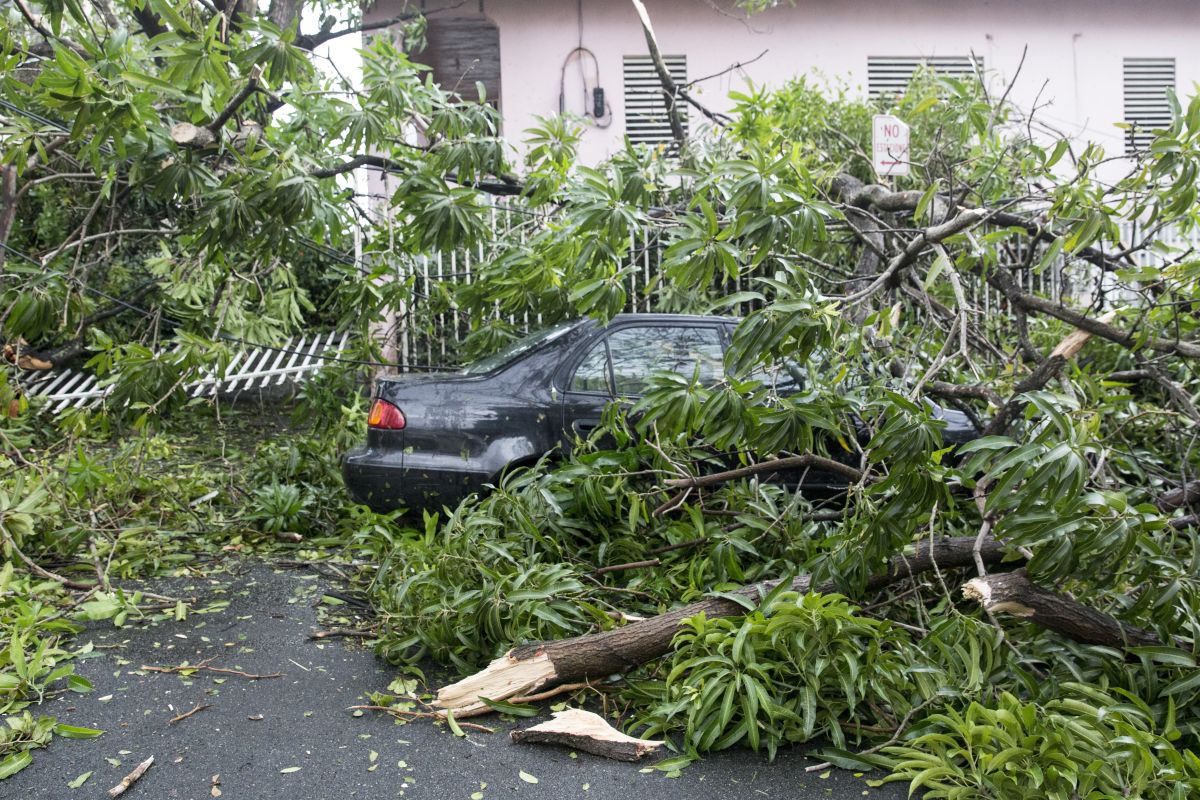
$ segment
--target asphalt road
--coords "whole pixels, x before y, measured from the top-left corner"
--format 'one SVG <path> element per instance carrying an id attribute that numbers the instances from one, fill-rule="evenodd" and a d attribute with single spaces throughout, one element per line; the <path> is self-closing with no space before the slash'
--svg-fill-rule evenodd
<path id="1" fill-rule="evenodd" d="M 803 769 L 811 763 L 796 749 L 781 752 L 773 764 L 749 750 L 714 754 L 670 779 L 662 772 L 552 747 L 512 744 L 506 732 L 517 725 L 495 718 L 481 720 L 498 728 L 495 734 L 473 733 L 461 739 L 426 720 L 397 725 L 390 716 L 368 711 L 357 717 L 346 707 L 367 702 L 367 693 L 384 691 L 397 672 L 367 650 L 341 640 L 310 641 L 308 634 L 318 627 L 316 604 L 333 583 L 307 570 L 276 570 L 260 563 L 234 562 L 210 578 L 174 582 L 159 591 L 200 598 L 211 610 L 183 619 L 128 625 L 120 630 L 101 623 L 79 638 L 96 644 L 95 656 L 77 662 L 77 670 L 96 684 L 92 694 L 65 694 L 31 711 L 56 716 L 61 723 L 104 729 L 105 735 L 92 740 L 55 739 L 48 749 L 35 751 L 33 765 L 0 784 L 0 799 L 101 798 L 143 759 L 153 754 L 156 763 L 123 797 L 179 800 L 330 800 L 348 798 L 529 798 L 642 799 L 681 800 L 776 798 L 905 798 L 906 785 L 869 788 L 866 777 L 839 770 L 810 774 Z M 142 665 L 165 667 L 211 659 L 210 665 L 255 674 L 281 673 L 281 677 L 252 680 L 238 675 L 203 671 L 190 676 L 141 670 Z M 171 719 L 199 705 L 209 706 L 173 724 Z M 67 785 L 88 771 L 92 777 L 74 790 Z"/>

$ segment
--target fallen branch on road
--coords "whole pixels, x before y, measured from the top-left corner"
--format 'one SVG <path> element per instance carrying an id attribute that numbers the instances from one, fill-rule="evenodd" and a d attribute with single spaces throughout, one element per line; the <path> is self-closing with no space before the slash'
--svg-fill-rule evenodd
<path id="1" fill-rule="evenodd" d="M 239 670 L 209 666 L 210 662 L 215 659 L 209 658 L 195 665 L 183 664 L 171 667 L 163 667 L 143 665 L 139 669 L 153 672 L 164 673 L 182 673 L 190 671 L 207 671 L 238 676 L 253 680 L 276 678 L 282 677 L 282 673 L 260 674 L 253 674 Z"/>
<path id="2" fill-rule="evenodd" d="M 154 756 L 151 756 L 143 761 L 116 786 L 108 790 L 108 794 L 110 798 L 115 798 L 120 796 L 130 788 L 135 782 L 139 780 L 154 763 Z"/>
<path id="3" fill-rule="evenodd" d="M 703 612 L 710 618 L 734 616 L 745 613 L 745 605 L 727 597 L 711 597 L 617 629 L 555 641 L 535 643 L 514 648 L 481 671 L 440 689 L 433 705 L 442 716 L 452 712 L 456 719 L 488 713 L 492 710 L 481 698 L 497 701 L 530 694 L 559 683 L 585 681 L 626 672 L 667 652 L 681 621 Z M 893 556 L 886 570 L 868 579 L 866 588 L 871 591 L 935 568 L 944 569 L 973 566 L 975 562 L 976 536 L 920 541 L 912 553 Z M 993 538 L 980 543 L 978 554 L 987 564 L 1000 564 L 1007 551 Z M 766 596 L 780 581 L 770 581 L 744 587 L 731 593 L 752 602 Z M 813 588 L 811 576 L 805 575 L 792 580 L 791 590 L 831 592 L 838 588 L 830 582 Z"/>

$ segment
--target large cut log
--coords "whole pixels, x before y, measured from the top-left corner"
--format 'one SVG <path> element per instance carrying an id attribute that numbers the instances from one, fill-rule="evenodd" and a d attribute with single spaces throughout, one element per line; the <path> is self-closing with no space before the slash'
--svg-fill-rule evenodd
<path id="1" fill-rule="evenodd" d="M 603 678 L 628 671 L 667 652 L 681 621 L 702 612 L 710 618 L 735 616 L 746 612 L 742 603 L 723 597 L 711 597 L 617 629 L 555 641 L 534 643 L 514 648 L 488 665 L 484 670 L 439 690 L 434 706 L 453 713 L 457 719 L 491 711 L 479 698 L 498 700 L 529 694 L 549 685 Z M 886 571 L 867 579 L 867 590 L 874 590 L 911 575 L 920 574 L 936 567 L 944 569 L 973 566 L 976 536 L 921 541 L 910 554 L 893 556 Z M 756 602 L 775 588 L 780 581 L 769 581 L 740 588 L 732 593 Z M 997 564 L 1005 557 L 1005 549 L 993 539 L 984 539 L 979 553 L 985 564 Z M 790 588 L 799 592 L 832 592 L 838 589 L 832 582 L 813 587 L 811 575 L 794 578 Z"/>
<path id="2" fill-rule="evenodd" d="M 1025 619 L 1079 642 L 1122 649 L 1133 647 L 1162 645 L 1162 641 L 1155 633 L 1127 625 L 1109 615 L 1084 605 L 1062 594 L 1048 590 L 1030 581 L 1022 569 L 1009 573 L 999 573 L 973 579 L 962 587 L 963 597 L 980 603 L 991 614 L 1006 614 Z"/>
<path id="3" fill-rule="evenodd" d="M 622 761 L 637 761 L 647 755 L 662 752 L 663 742 L 632 737 L 617 730 L 599 715 L 580 709 L 566 709 L 553 715 L 552 719 L 529 728 L 513 730 L 510 734 L 512 741 L 518 742 L 555 744 Z"/>

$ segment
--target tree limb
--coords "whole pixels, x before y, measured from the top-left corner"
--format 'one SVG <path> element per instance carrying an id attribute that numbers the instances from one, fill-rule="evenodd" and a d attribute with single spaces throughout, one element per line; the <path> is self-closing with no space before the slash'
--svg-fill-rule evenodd
<path id="1" fill-rule="evenodd" d="M 1066 336 L 1031 374 L 1015 385 L 1011 398 L 999 410 L 984 430 L 984 436 L 1002 435 L 1016 416 L 1025 408 L 1026 404 L 1024 397 L 1026 393 L 1042 389 L 1061 372 L 1064 365 L 1075 356 L 1092 337 L 1093 333 L 1083 330 L 1076 330 Z M 1101 322 L 1112 317 L 1111 311 Z"/>
<path id="2" fill-rule="evenodd" d="M 230 100 L 222 111 L 208 124 L 200 126 L 187 122 L 180 122 L 173 126 L 170 133 L 172 140 L 180 146 L 196 149 L 206 148 L 220 141 L 224 125 L 232 118 L 242 104 L 258 89 L 262 73 L 262 66 L 256 64 L 250 69 L 247 82 Z"/>
<path id="3" fill-rule="evenodd" d="M 1065 595 L 1050 591 L 1030 582 L 1023 569 L 1008 573 L 996 573 L 973 579 L 962 587 L 963 596 L 978 603 L 990 614 L 1007 614 L 1028 620 L 1081 643 L 1125 649 L 1142 646 L 1159 646 L 1163 643 L 1156 633 L 1124 624 L 1112 616 L 1083 605 Z"/>
<path id="4" fill-rule="evenodd" d="M 665 488 L 674 489 L 704 487 L 763 473 L 808 468 L 814 468 L 835 473 L 855 482 L 862 481 L 865 476 L 864 472 L 856 468 L 834 460 L 811 454 L 801 455 L 769 460 L 726 471 L 699 476 L 669 479 L 662 483 Z"/>
<path id="5" fill-rule="evenodd" d="M 405 174 L 412 172 L 412 167 L 403 162 L 383 156 L 372 154 L 359 154 L 335 165 L 313 169 L 307 174 L 318 179 L 325 179 L 349 172 L 364 166 L 381 170 L 388 173 Z M 460 181 L 453 173 L 442 176 L 450 182 L 469 187 L 496 196 L 515 196 L 524 193 L 524 186 L 514 178 L 507 176 L 498 176 L 496 181 Z"/>
<path id="6" fill-rule="evenodd" d="M 686 138 L 678 106 L 680 91 L 669 72 L 660 52 L 645 5 L 641 0 L 631 0 L 640 20 L 650 56 L 661 83 L 668 120 L 674 140 L 682 146 Z"/>

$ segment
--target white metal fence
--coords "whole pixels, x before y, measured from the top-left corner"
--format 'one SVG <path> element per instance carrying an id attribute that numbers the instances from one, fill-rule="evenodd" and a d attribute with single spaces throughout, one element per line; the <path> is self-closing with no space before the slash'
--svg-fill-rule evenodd
<path id="1" fill-rule="evenodd" d="M 457 347 L 470 331 L 467 316 L 455 308 L 437 311 L 422 307 L 422 303 L 440 292 L 439 284 L 446 282 L 470 283 L 477 278 L 478 264 L 496 255 L 482 249 L 440 252 L 403 261 L 396 272 L 399 280 L 413 280 L 413 306 L 399 314 L 392 332 L 401 369 L 438 367 L 455 363 Z M 1061 256 L 1043 270 L 1017 271 L 1016 276 L 1023 289 L 1054 300 L 1089 308 L 1103 300 L 1110 304 L 1136 301 L 1136 295 L 1123 295 L 1117 278 L 1087 262 Z M 626 312 L 659 311 L 655 286 L 666 238 L 660 231 L 648 230 L 630 237 L 629 260 Z M 529 235 L 528 225 L 512 226 L 511 211 L 502 203 L 496 203 L 491 210 L 493 229 L 515 235 L 522 244 Z M 1185 235 L 1176 230 L 1164 230 L 1154 236 L 1159 243 L 1177 251 L 1200 250 L 1200 239 L 1194 231 Z M 987 313 L 1003 307 L 1007 301 L 993 289 L 976 285 L 971 301 Z M 1136 265 L 1162 264 L 1167 260 L 1163 253 L 1154 248 L 1145 248 L 1129 256 Z M 1122 225 L 1122 240 L 1126 248 L 1140 243 L 1148 232 L 1132 221 Z M 541 319 L 505 317 L 505 321 L 521 330 L 537 327 Z M 730 292 L 751 288 L 751 279 L 744 275 L 729 287 Z M 730 313 L 747 313 L 747 307 Z"/>

